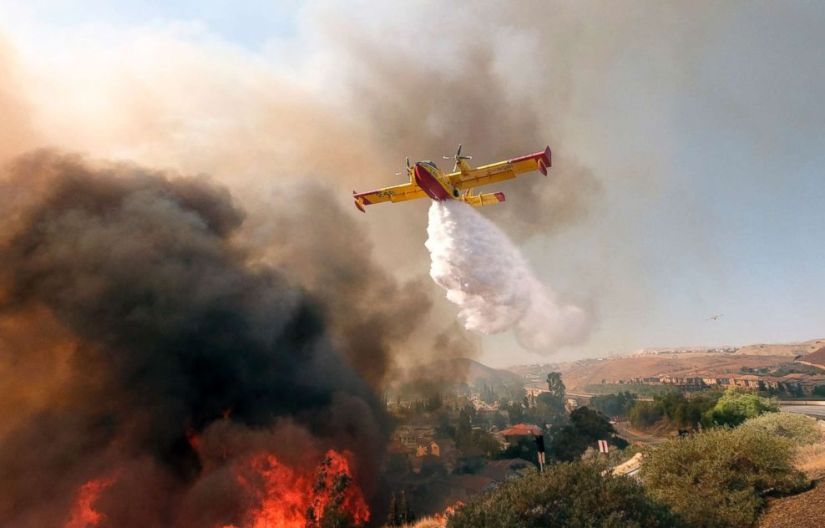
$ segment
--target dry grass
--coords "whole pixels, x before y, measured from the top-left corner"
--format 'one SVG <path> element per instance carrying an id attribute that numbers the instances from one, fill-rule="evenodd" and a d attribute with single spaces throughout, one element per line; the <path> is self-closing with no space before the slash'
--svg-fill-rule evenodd
<path id="1" fill-rule="evenodd" d="M 817 480 L 825 479 L 825 433 L 824 431 L 820 442 L 798 447 L 794 462 L 795 466 L 806 474 L 810 479 Z"/>
<path id="2" fill-rule="evenodd" d="M 796 453 L 794 457 L 794 464 L 798 469 L 802 471 L 812 480 L 821 480 L 825 479 L 825 421 L 817 421 L 817 425 L 820 433 L 819 439 L 815 442 L 800 446 L 796 448 Z"/>

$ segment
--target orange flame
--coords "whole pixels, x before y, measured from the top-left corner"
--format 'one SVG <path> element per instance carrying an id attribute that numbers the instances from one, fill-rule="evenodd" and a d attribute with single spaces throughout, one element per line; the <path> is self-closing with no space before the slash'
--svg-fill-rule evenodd
<path id="1" fill-rule="evenodd" d="M 91 528 L 96 527 L 105 519 L 105 515 L 95 510 L 93 506 L 98 499 L 101 493 L 115 481 L 114 477 L 104 477 L 91 480 L 82 485 L 79 489 L 67 523 L 64 528 Z"/>
<path id="2" fill-rule="evenodd" d="M 461 509 L 464 505 L 463 501 L 458 501 L 446 507 L 443 512 L 437 513 L 431 518 L 435 522 L 437 522 L 439 527 L 445 527 L 450 516 L 452 516 L 457 510 Z"/>
<path id="3" fill-rule="evenodd" d="M 246 512 L 242 528 L 304 528 L 317 525 L 328 508 L 336 508 L 350 517 L 357 526 L 369 521 L 370 513 L 361 491 L 354 483 L 349 463 L 349 453 L 342 454 L 330 449 L 314 476 L 303 474 L 280 462 L 277 457 L 269 453 L 261 453 L 251 457 L 238 473 L 238 482 L 253 498 L 255 506 Z M 223 528 L 237 528 L 232 525 Z"/>

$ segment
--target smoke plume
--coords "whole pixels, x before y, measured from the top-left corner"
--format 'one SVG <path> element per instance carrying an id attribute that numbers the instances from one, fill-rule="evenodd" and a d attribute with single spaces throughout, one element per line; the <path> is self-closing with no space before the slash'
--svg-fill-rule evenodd
<path id="1" fill-rule="evenodd" d="M 431 305 L 422 270 L 421 277 L 401 283 L 374 261 L 372 243 L 363 231 L 365 223 L 337 205 L 335 198 L 324 186 L 314 183 L 288 186 L 271 195 L 270 202 L 280 204 L 278 208 L 255 219 L 249 231 L 250 242 L 260 249 L 260 257 L 268 264 L 276 267 L 312 294 L 321 307 L 337 349 L 345 356 L 361 376 L 377 389 L 381 389 L 398 356 L 410 355 L 409 339 L 418 326 L 409 321 L 420 321 L 428 315 Z"/>
<path id="2" fill-rule="evenodd" d="M 27 376 L 26 382 L 2 384 L 0 399 L 18 403 L 12 418 L 0 431 L 0 524 L 13 527 L 70 526 L 91 517 L 102 526 L 250 526 L 249 512 L 262 507 L 249 502 L 262 491 L 239 488 L 240 477 L 260 460 L 270 469 L 276 464 L 259 455 L 274 456 L 293 474 L 311 474 L 329 449 L 352 454 L 352 476 L 369 494 L 388 427 L 371 389 L 335 349 L 319 304 L 272 268 L 257 262 L 255 252 L 236 241 L 244 216 L 225 189 L 200 178 L 178 178 L 128 165 L 93 164 L 76 157 L 40 152 L 18 159 L 0 181 L 0 211 L 4 214 L 0 242 L 0 323 L 0 366 L 3 380 Z M 347 455 L 326 455 L 346 472 Z M 359 493 L 350 500 L 360 504 Z"/>
<path id="3" fill-rule="evenodd" d="M 458 317 L 467 329 L 487 334 L 494 334 L 513 329 L 520 344 L 531 351 L 546 352 L 580 342 L 589 331 L 589 320 L 584 311 L 577 306 L 561 304 L 554 293 L 538 281 L 518 249 L 497 226 L 466 204 L 453 200 L 432 203 L 429 213 L 428 240 L 425 244 L 431 255 L 431 276 L 436 283 L 446 290 L 448 299 L 459 307 Z"/>

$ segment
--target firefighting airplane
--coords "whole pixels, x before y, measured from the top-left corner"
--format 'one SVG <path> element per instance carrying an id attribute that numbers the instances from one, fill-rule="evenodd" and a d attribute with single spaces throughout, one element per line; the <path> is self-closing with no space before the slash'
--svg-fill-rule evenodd
<path id="1" fill-rule="evenodd" d="M 473 188 L 515 178 L 519 174 L 537 170 L 546 176 L 551 164 L 551 151 L 548 145 L 543 151 L 512 159 L 474 168 L 469 165 L 470 156 L 462 156 L 460 144 L 454 157 L 444 156 L 444 159 L 454 159 L 453 171 L 445 174 L 431 161 L 420 161 L 412 165 L 407 157 L 406 166 L 409 183 L 402 184 L 361 193 L 353 192 L 355 206 L 361 211 L 366 213 L 365 206 L 389 201 L 393 203 L 427 197 L 436 201 L 453 199 L 462 201 L 477 207 L 496 204 L 505 201 L 504 193 L 498 192 L 479 194 L 472 194 Z"/>

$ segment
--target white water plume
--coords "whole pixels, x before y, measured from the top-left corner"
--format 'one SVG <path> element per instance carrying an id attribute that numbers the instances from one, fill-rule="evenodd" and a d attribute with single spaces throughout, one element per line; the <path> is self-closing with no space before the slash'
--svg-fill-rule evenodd
<path id="1" fill-rule="evenodd" d="M 442 202 L 433 202 L 429 212 L 428 239 L 425 244 L 431 255 L 431 276 L 435 282 L 446 290 L 448 299 L 459 307 L 458 316 L 465 328 L 485 334 L 494 334 L 512 329 L 521 345 L 530 350 L 538 352 L 552 352 L 563 346 L 578 343 L 586 337 L 590 326 L 587 314 L 577 306 L 560 304 L 554 292 L 538 281 L 519 250 L 499 228 L 464 202 L 450 200 Z"/>

